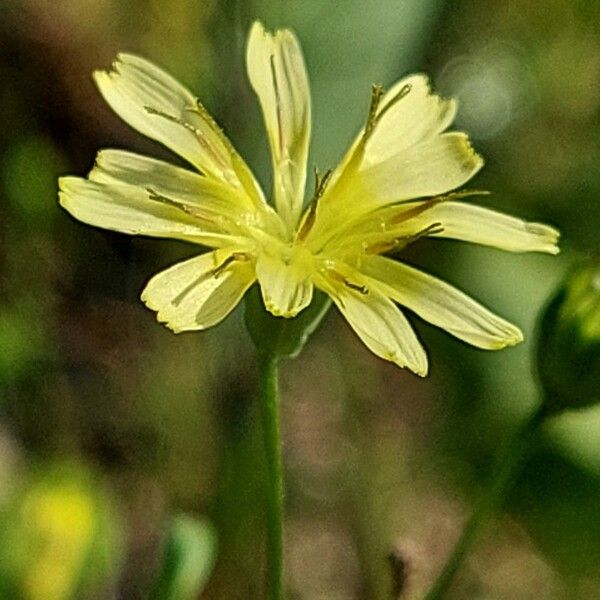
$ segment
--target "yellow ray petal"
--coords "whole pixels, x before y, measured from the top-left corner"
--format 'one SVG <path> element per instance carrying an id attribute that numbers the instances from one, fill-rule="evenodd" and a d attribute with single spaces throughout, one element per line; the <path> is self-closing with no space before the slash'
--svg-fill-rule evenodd
<path id="1" fill-rule="evenodd" d="M 483 160 L 472 148 L 465 133 L 453 132 L 429 138 L 380 162 L 374 161 L 365 162 L 356 179 L 359 186 L 356 193 L 362 195 L 363 204 L 372 207 L 398 201 L 442 194 L 461 186 L 471 179 L 483 165 Z"/>
<path id="2" fill-rule="evenodd" d="M 235 187 L 243 187 L 252 199 L 258 204 L 262 201 L 262 193 L 246 165 L 239 157 L 228 140 L 191 92 L 164 71 L 145 59 L 129 54 L 118 54 L 111 72 L 100 71 L 94 72 L 94 78 L 102 95 L 114 111 L 133 128 L 145 135 L 160 142 L 184 158 L 201 171 Z"/>
<path id="3" fill-rule="evenodd" d="M 445 150 L 457 154 L 450 146 L 452 142 L 459 147 L 459 161 L 464 163 L 466 153 L 472 160 L 474 152 L 458 139 L 452 139 L 432 145 L 432 141 L 439 137 L 451 125 L 456 113 L 456 100 L 443 98 L 431 93 L 428 78 L 420 73 L 401 79 L 371 107 L 374 111 L 369 115 L 369 119 L 332 175 L 328 192 L 323 199 L 322 219 L 334 218 L 343 206 L 345 213 L 351 205 L 354 215 L 372 209 L 374 204 L 380 204 L 404 198 L 415 198 L 421 196 L 422 175 L 413 171 L 420 166 L 418 158 L 412 163 L 413 149 L 424 146 L 421 150 L 417 149 L 414 157 L 428 158 Z M 375 176 L 372 187 L 358 176 L 358 171 L 368 171 Z M 457 170 L 452 161 L 446 161 L 445 167 L 451 171 Z M 442 173 L 441 177 L 451 178 L 452 173 Z M 374 98 L 378 97 L 377 86 L 373 87 Z M 385 163 L 380 170 L 368 170 Z M 394 186 L 390 196 L 390 185 Z M 434 181 L 433 186 L 441 186 Z M 435 164 L 430 171 L 436 170 Z M 453 184 L 449 182 L 441 187 Z M 387 175 L 392 175 L 390 182 Z M 447 186 L 445 191 L 453 188 Z"/>
<path id="4" fill-rule="evenodd" d="M 325 275 L 314 283 L 330 295 L 340 311 L 354 330 L 369 349 L 378 356 L 410 370 L 423 377 L 427 375 L 428 365 L 426 353 L 407 320 L 396 305 L 375 287 L 360 289 L 353 289 L 335 279 Z"/>
<path id="5" fill-rule="evenodd" d="M 200 220 L 160 200 L 153 200 L 151 193 L 144 189 L 124 184 L 110 184 L 73 177 L 64 177 L 59 180 L 59 203 L 73 216 L 84 223 L 128 234 L 179 239 L 209 246 L 218 247 L 245 240 L 239 236 L 223 230 L 210 222 Z"/>
<path id="6" fill-rule="evenodd" d="M 313 285 L 309 278 L 311 273 L 310 258 L 296 254 L 287 256 L 285 254 L 271 255 L 263 252 L 258 255 L 256 263 L 256 275 L 259 282 L 265 307 L 276 316 L 293 317 L 310 304 L 313 294 Z"/>
<path id="7" fill-rule="evenodd" d="M 255 22 L 249 35 L 247 50 L 247 68 L 250 81 L 260 101 L 269 138 L 273 162 L 275 204 L 279 213 L 290 229 L 296 224 L 302 208 L 305 185 L 307 156 L 311 125 L 311 111 L 309 83 L 299 42 L 290 30 L 279 30 L 274 35 L 266 31 L 260 22 Z"/>
<path id="8" fill-rule="evenodd" d="M 141 295 L 141 300 L 151 309 L 157 312 L 157 319 L 175 332 L 179 332 L 205 329 L 219 323 L 235 308 L 255 279 L 252 266 L 244 260 L 235 259 L 236 248 L 227 248 L 204 254 L 177 264 L 157 274 L 149 281 Z"/>
<path id="9" fill-rule="evenodd" d="M 369 215 L 379 208 L 406 200 L 443 194 L 461 186 L 473 177 L 483 165 L 483 160 L 472 148 L 465 134 L 457 132 L 431 136 L 423 141 L 380 163 L 369 164 L 364 161 L 359 171 L 351 171 L 343 175 L 324 196 L 323 205 L 317 213 L 316 222 L 311 233 L 311 244 L 317 244 L 344 228 L 344 222 L 340 228 L 339 214 L 343 212 L 344 220 L 348 223 Z"/>
<path id="10" fill-rule="evenodd" d="M 468 343 L 483 349 L 499 349 L 519 343 L 523 338 L 521 331 L 515 326 L 496 315 L 459 290 L 444 282 L 419 270 L 385 257 L 374 256 L 361 260 L 361 271 L 385 286 L 384 291 L 391 298 L 418 314 L 424 319 Z"/>
<path id="11" fill-rule="evenodd" d="M 379 240 L 392 239 L 397 236 L 410 236 L 433 224 L 439 224 L 432 236 L 459 240 L 493 247 L 512 252 L 542 252 L 556 255 L 559 251 L 557 244 L 561 234 L 554 228 L 544 224 L 526 221 L 493 210 L 463 202 L 451 201 L 444 201 L 439 203 L 430 203 L 429 209 L 420 212 L 416 209 L 424 203 L 411 203 L 396 207 L 390 207 L 366 216 L 360 223 L 356 223 L 353 233 L 347 232 L 367 245 Z M 409 212 L 416 213 L 411 219 L 404 218 Z M 347 236 L 346 243 L 351 244 L 352 240 Z"/>
<path id="12" fill-rule="evenodd" d="M 493 247 L 512 252 L 542 252 L 552 254 L 559 254 L 559 249 L 557 245 L 560 235 L 559 231 L 550 226 L 540 223 L 526 221 L 489 209 L 467 203 L 450 201 L 434 206 L 429 214 L 424 213 L 420 219 L 431 219 L 441 223 L 443 229 L 434 236 L 460 240 Z"/>
<path id="13" fill-rule="evenodd" d="M 382 98 L 377 112 L 379 119 L 366 145 L 365 152 L 365 160 L 369 165 L 382 162 L 432 137 L 440 134 L 450 126 L 456 114 L 456 101 L 452 99 L 444 99 L 431 92 L 428 78 L 420 73 L 399 80 Z"/>
<path id="14" fill-rule="evenodd" d="M 400 205 L 387 207 L 365 214 L 337 230 L 327 243 L 326 248 L 327 252 L 337 252 L 356 255 L 364 251 L 368 253 L 378 246 L 384 247 L 386 243 L 395 240 L 410 239 L 423 234 L 433 237 L 452 239 L 489 246 L 512 252 L 540 252 L 554 254 L 559 252 L 558 244 L 560 233 L 553 227 L 539 223 L 526 221 L 489 209 L 463 202 L 449 200 L 437 201 L 429 201 L 404 203 Z"/>
<path id="15" fill-rule="evenodd" d="M 150 190 L 167 201 L 171 199 L 201 211 L 221 215 L 230 219 L 243 221 L 253 215 L 258 218 L 264 212 L 265 216 L 272 211 L 256 211 L 253 203 L 243 190 L 237 189 L 212 178 L 205 177 L 195 172 L 172 165 L 163 161 L 126 151 L 113 149 L 104 149 L 97 153 L 95 165 L 88 175 L 90 180 L 107 184 L 129 184 L 146 190 Z"/>

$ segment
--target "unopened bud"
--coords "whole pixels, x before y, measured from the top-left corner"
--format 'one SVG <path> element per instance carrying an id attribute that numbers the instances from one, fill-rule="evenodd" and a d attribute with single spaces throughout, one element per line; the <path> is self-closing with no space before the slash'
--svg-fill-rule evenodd
<path id="1" fill-rule="evenodd" d="M 570 275 L 545 311 L 541 319 L 537 353 L 537 363 L 539 376 L 544 391 L 548 412 L 555 413 L 568 409 L 588 407 L 600 402 L 600 262 L 596 260 L 585 264 Z"/>

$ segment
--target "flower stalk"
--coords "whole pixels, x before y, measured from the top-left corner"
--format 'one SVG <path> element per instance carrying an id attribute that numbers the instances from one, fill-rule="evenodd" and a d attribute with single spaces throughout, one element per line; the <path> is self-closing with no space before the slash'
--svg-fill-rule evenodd
<path id="1" fill-rule="evenodd" d="M 510 490 L 519 474 L 523 462 L 529 451 L 539 429 L 547 415 L 545 404 L 541 404 L 526 420 L 521 426 L 509 444 L 499 456 L 496 462 L 489 484 L 482 494 L 463 530 L 455 546 L 442 571 L 424 598 L 424 600 L 440 600 L 445 597 L 457 572 L 461 567 L 482 528 L 494 513 L 500 508 L 503 501 Z"/>
<path id="2" fill-rule="evenodd" d="M 283 590 L 283 507 L 284 491 L 279 410 L 278 375 L 278 360 L 268 353 L 259 357 L 259 389 L 268 480 L 267 487 L 267 566 L 269 591 L 267 596 L 271 600 L 280 600 L 284 599 Z"/>

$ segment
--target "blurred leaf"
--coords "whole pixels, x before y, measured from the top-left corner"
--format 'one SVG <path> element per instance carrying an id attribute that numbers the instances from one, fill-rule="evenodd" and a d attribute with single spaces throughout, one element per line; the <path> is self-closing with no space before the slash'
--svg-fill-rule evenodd
<path id="1" fill-rule="evenodd" d="M 51 141 L 39 135 L 19 139 L 15 144 L 9 148 L 2 165 L 6 193 L 17 214 L 30 226 L 34 223 L 37 227 L 46 228 L 52 221 L 49 217 L 55 213 L 57 190 L 56 177 L 66 169 L 65 161 Z"/>
<path id="2" fill-rule="evenodd" d="M 600 503 L 600 479 L 583 470 L 572 461 L 560 455 L 549 445 L 539 448 L 527 463 L 511 497 L 511 504 L 525 523 L 531 536 L 557 569 L 567 576 L 597 576 L 600 572 L 600 521 L 597 516 Z"/>
<path id="3" fill-rule="evenodd" d="M 32 323 L 23 310 L 19 311 L 4 308 L 0 313 L 0 381 L 12 380 L 18 378 L 22 371 L 28 368 L 32 360 L 38 359 L 43 353 L 45 343 L 40 328 L 37 323 Z"/>
<path id="4" fill-rule="evenodd" d="M 155 600 L 193 600 L 198 597 L 205 585 L 212 571 L 216 556 L 217 546 L 217 537 L 213 526 L 205 519 L 199 519 L 181 515 L 174 519 L 168 534 L 163 560 L 162 568 L 155 591 L 151 598 Z"/>

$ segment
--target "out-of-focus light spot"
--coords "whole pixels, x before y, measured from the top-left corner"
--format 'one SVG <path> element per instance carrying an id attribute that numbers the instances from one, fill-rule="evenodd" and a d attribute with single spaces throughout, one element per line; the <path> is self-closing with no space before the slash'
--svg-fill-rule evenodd
<path id="1" fill-rule="evenodd" d="M 495 137 L 503 132 L 514 119 L 521 117 L 530 110 L 534 96 L 532 83 L 527 70 L 519 59 L 517 50 L 505 44 L 495 43 L 475 50 L 471 53 L 450 61 L 443 69 L 438 78 L 439 87 L 447 93 L 458 98 L 461 104 L 456 124 L 467 129 L 475 138 L 486 139 Z"/>

